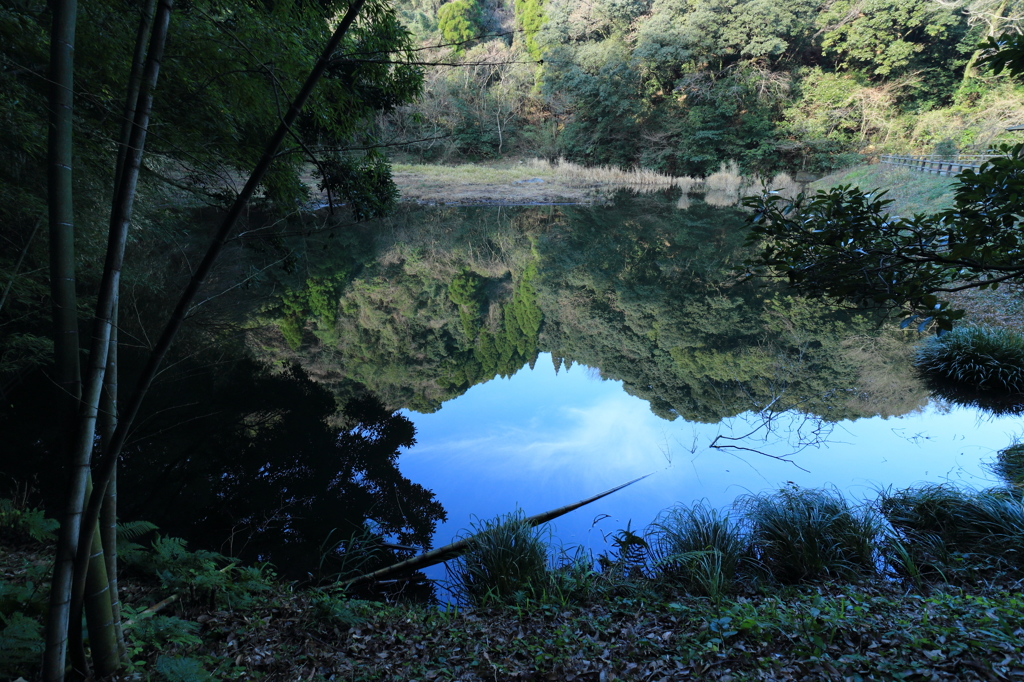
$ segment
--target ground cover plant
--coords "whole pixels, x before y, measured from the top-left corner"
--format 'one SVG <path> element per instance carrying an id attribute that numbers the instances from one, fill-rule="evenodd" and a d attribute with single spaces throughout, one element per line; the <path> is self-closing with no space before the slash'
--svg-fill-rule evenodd
<path id="1" fill-rule="evenodd" d="M 1024 672 L 1024 611 L 1019 564 L 1006 550 L 1008 539 L 1021 537 L 1020 503 L 1009 487 L 974 492 L 934 486 L 885 492 L 877 502 L 853 503 L 836 491 L 789 488 L 740 500 L 729 515 L 701 503 L 669 509 L 648 530 L 624 530 L 617 536 L 622 552 L 597 561 L 579 553 L 553 560 L 544 533 L 524 527 L 516 514 L 476 525 L 482 536 L 454 571 L 476 570 L 465 582 L 483 599 L 462 608 L 360 600 L 336 584 L 302 584 L 279 581 L 270 565 L 243 567 L 226 558 L 137 526 L 147 536 L 124 542 L 123 592 L 130 665 L 121 678 L 154 681 L 253 679 L 366 680 L 679 679 L 978 680 L 1009 679 Z M 4 547 L 0 562 L 0 677 L 32 677 L 40 654 L 39 625 L 46 599 L 47 538 L 36 539 L 8 513 L 0 518 Z M 894 539 L 917 556 L 936 546 L 930 536 L 940 536 L 948 552 L 928 558 L 938 568 L 909 583 L 891 546 Z M 713 556 L 721 576 L 717 591 L 680 573 L 687 563 Z M 770 519 L 787 518 L 793 526 L 788 546 L 766 528 Z M 505 577 L 496 566 L 521 568 L 522 582 L 494 589 Z M 31 511 L 22 503 L 4 501 L 3 510 Z M 838 555 L 838 568 L 814 562 Z"/>

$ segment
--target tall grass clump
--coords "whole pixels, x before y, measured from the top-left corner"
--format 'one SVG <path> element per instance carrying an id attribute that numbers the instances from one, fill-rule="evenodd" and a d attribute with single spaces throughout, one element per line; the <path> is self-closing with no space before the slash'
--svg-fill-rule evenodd
<path id="1" fill-rule="evenodd" d="M 466 552 L 453 562 L 454 583 L 453 592 L 464 601 L 475 605 L 506 604 L 541 595 L 548 585 L 548 530 L 531 525 L 520 511 L 471 524 L 469 546 Z"/>
<path id="2" fill-rule="evenodd" d="M 922 344 L 916 352 L 914 362 L 924 372 L 979 389 L 1012 393 L 1024 393 L 1024 336 L 1010 330 L 984 326 L 961 326 L 946 334 L 932 338 Z"/>
<path id="3" fill-rule="evenodd" d="M 1009 486 L 1016 489 L 1024 489 L 1024 443 L 1016 443 L 998 452 L 996 461 L 986 465 L 989 470 L 998 476 Z"/>
<path id="4" fill-rule="evenodd" d="M 709 506 L 705 500 L 688 507 L 681 505 L 666 510 L 653 523 L 649 532 L 651 551 L 654 557 L 656 569 L 668 579 L 683 585 L 685 589 L 717 599 L 733 587 L 747 551 L 747 544 L 738 525 L 726 514 Z"/>
<path id="5" fill-rule="evenodd" d="M 768 573 L 781 583 L 792 583 L 829 577 L 849 577 L 874 571 L 876 567 L 876 543 L 883 530 L 883 523 L 871 509 L 853 506 L 837 489 L 804 489 L 793 486 L 771 493 L 752 494 L 738 498 L 736 505 L 743 513 L 748 525 L 753 556 Z"/>
<path id="6" fill-rule="evenodd" d="M 963 490 L 949 485 L 928 485 L 884 494 L 881 499 L 881 510 L 890 523 L 909 545 L 927 542 L 935 546 L 937 540 L 945 551 L 986 556 L 1013 564 L 1019 563 L 1024 547 L 1024 502 L 1006 490 L 995 489 L 980 491 Z"/>

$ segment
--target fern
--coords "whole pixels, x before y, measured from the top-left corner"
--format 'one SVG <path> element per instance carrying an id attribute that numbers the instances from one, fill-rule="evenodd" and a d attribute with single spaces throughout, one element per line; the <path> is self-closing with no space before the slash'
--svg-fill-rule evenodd
<path id="1" fill-rule="evenodd" d="M 160 679 L 170 682 L 211 682 L 216 679 L 206 670 L 198 659 L 187 657 L 174 657 L 161 655 L 156 661 L 155 670 Z"/>
<path id="2" fill-rule="evenodd" d="M 0 500 L 0 535 L 11 535 L 17 538 L 27 536 L 36 542 L 43 542 L 56 540 L 55 532 L 60 525 L 56 520 L 46 518 L 42 510 L 33 508 L 19 508 L 12 500 L 4 498 Z"/>
<path id="3" fill-rule="evenodd" d="M 201 644 L 202 640 L 197 634 L 200 624 L 173 616 L 152 615 L 148 617 L 143 617 L 141 609 L 137 611 L 128 607 L 124 612 L 133 620 L 133 624 L 128 630 L 132 640 L 160 651 L 175 647 L 187 647 Z"/>
<path id="4" fill-rule="evenodd" d="M 37 665 L 43 650 L 42 627 L 39 622 L 21 613 L 16 612 L 6 616 L 0 612 L 0 679 L 14 679 L 21 675 L 31 675 Z"/>
<path id="5" fill-rule="evenodd" d="M 123 523 L 118 523 L 116 529 L 116 537 L 119 542 L 127 542 L 136 540 L 148 533 L 152 531 L 158 530 L 158 526 L 150 522 L 139 520 Z"/>

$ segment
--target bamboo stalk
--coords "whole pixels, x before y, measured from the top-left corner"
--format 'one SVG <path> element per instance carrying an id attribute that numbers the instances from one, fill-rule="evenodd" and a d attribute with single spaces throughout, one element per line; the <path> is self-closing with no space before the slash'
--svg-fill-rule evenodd
<path id="1" fill-rule="evenodd" d="M 109 584 L 109 595 L 113 616 L 116 643 L 119 660 L 123 662 L 127 653 L 121 623 L 121 604 L 119 596 L 117 570 L 117 502 L 116 479 L 117 469 L 115 468 L 108 484 L 100 519 L 100 533 Z M 100 406 L 99 425 L 99 433 L 102 443 L 108 443 L 117 423 L 118 345 L 119 298 L 113 309 L 111 324 L 110 346 L 104 380 L 104 389 Z"/>
<path id="2" fill-rule="evenodd" d="M 470 546 L 475 536 L 470 536 L 391 566 L 360 576 L 346 583 L 349 586 L 382 579 L 395 574 L 422 569 L 456 558 L 465 552 Z M 635 483 L 651 475 L 647 474 L 581 501 L 528 517 L 523 522 L 535 526 L 552 520 L 609 495 Z"/>
<path id="3" fill-rule="evenodd" d="M 50 77 L 48 145 L 48 187 L 50 282 L 54 327 L 53 331 L 56 379 L 59 392 L 55 411 L 63 452 L 70 452 L 70 432 L 79 390 L 77 311 L 75 287 L 74 226 L 72 190 L 73 65 L 77 7 L 77 0 L 55 0 L 51 3 L 52 23 L 50 39 Z M 85 494 L 85 476 L 71 476 L 65 496 L 66 508 L 59 533 L 44 640 L 43 678 L 45 682 L 55 682 L 63 679 L 67 647 L 67 636 L 70 611 L 70 584 L 80 528 L 80 514 Z"/>

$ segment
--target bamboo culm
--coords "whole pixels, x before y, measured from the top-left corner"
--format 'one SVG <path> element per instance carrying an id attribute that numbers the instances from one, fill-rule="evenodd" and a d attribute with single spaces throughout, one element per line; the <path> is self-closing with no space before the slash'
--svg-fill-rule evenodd
<path id="1" fill-rule="evenodd" d="M 77 317 L 74 271 L 74 229 L 72 195 L 73 64 L 77 6 L 76 0 L 52 0 L 52 25 L 50 43 L 50 76 L 48 147 L 48 185 L 50 280 L 54 325 L 55 374 L 59 392 L 56 409 L 62 454 L 69 452 L 70 438 L 68 433 L 76 411 L 79 388 Z M 63 679 L 66 656 L 68 626 L 70 610 L 70 590 L 62 588 L 72 580 L 74 558 L 80 533 L 80 517 L 85 494 L 85 476 L 76 476 L 72 470 L 65 495 L 66 509 L 61 521 L 52 580 L 52 589 L 44 635 L 43 679 L 47 682 Z"/>
<path id="2" fill-rule="evenodd" d="M 78 626 L 70 620 L 72 612 L 80 612 L 98 516 L 89 520 L 82 533 L 82 515 L 86 502 L 86 484 L 89 477 L 99 399 L 106 369 L 111 315 L 118 288 L 126 232 L 131 210 L 155 83 L 165 40 L 171 4 L 166 0 L 160 5 L 166 20 L 154 29 L 131 137 L 123 171 L 115 190 L 105 266 L 97 302 L 89 360 L 89 382 L 79 412 L 78 428 L 73 446 L 65 516 L 62 523 L 50 599 L 50 618 L 47 624 L 43 677 L 45 682 L 57 682 L 64 678 L 69 626 Z M 76 646 L 76 667 L 85 667 Z M 109 620 L 98 611 L 96 618 Z M 106 486 L 97 496 L 102 498 Z"/>

